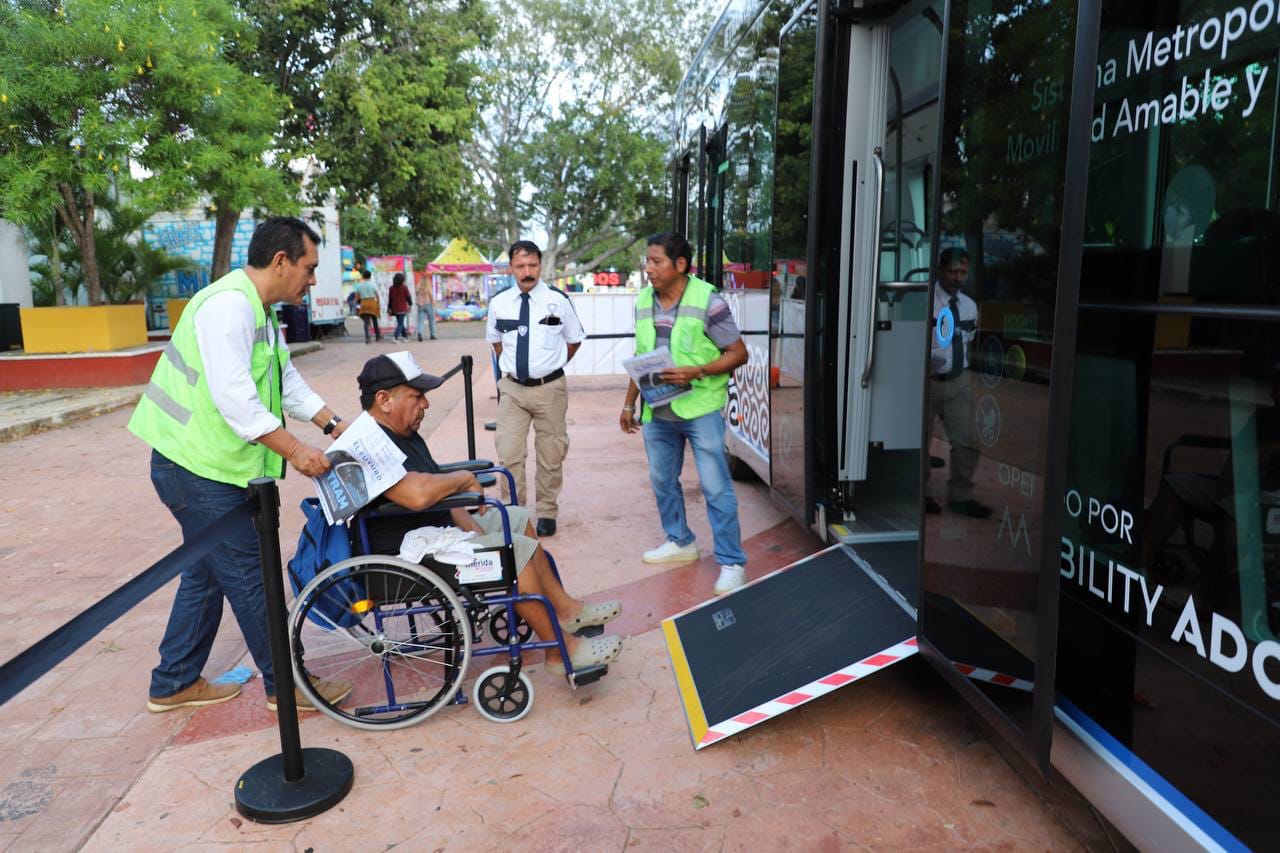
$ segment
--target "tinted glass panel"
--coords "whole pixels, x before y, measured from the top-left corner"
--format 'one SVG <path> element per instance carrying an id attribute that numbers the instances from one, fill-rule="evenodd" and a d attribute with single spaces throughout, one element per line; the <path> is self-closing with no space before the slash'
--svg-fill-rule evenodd
<path id="1" fill-rule="evenodd" d="M 1103 3 L 1068 473 L 1060 567 L 1062 587 L 1058 691 L 1200 807 L 1227 832 L 1255 849 L 1273 848 L 1280 821 L 1275 794 L 1280 788 L 1280 394 L 1280 311 L 1276 311 L 1280 242 L 1275 199 L 1276 81 L 1280 26 L 1273 3 L 1112 2 Z"/>
<path id="2" fill-rule="evenodd" d="M 816 5 L 811 5 L 782 36 L 778 74 L 775 166 L 776 180 L 773 198 L 773 274 L 771 286 L 771 361 L 778 371 L 771 394 L 771 484 L 776 494 L 793 507 L 807 513 L 805 490 L 805 418 L 804 393 L 808 223 L 817 15 Z"/>
<path id="3" fill-rule="evenodd" d="M 1075 3 L 1012 0 L 971 0 L 951 3 L 940 164 L 941 212 L 938 228 L 944 268 L 930 296 L 937 321 L 931 331 L 928 453 L 941 464 L 929 467 L 923 542 L 924 595 L 921 625 L 926 637 L 989 695 L 1015 725 L 1028 728 L 1038 632 L 1037 597 L 1049 400 L 1048 371 L 1052 350 L 1065 162 L 1065 143 L 1076 13 Z"/>

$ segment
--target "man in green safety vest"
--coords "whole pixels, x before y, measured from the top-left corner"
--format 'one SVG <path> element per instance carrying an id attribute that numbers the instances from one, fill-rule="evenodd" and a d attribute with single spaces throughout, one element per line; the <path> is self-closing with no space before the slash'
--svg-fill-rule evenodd
<path id="1" fill-rule="evenodd" d="M 234 271 L 197 293 L 186 307 L 127 428 L 152 447 L 151 479 L 160 499 L 179 522 L 185 542 L 198 539 L 206 527 L 247 500 L 247 484 L 256 477 L 284 477 L 286 461 L 303 476 L 316 477 L 330 467 L 325 454 L 287 432 L 282 414 L 310 421 L 334 438 L 344 430 L 341 419 L 313 392 L 292 365 L 272 305 L 280 301 L 298 305 L 315 281 L 320 236 L 299 218 L 273 218 L 258 226 L 249 243 L 246 268 Z M 201 677 L 221 619 L 223 597 L 230 603 L 251 655 L 263 675 L 268 708 L 275 711 L 275 685 L 269 646 L 257 533 L 248 519 L 207 555 L 183 571 L 160 649 L 160 664 L 152 672 L 148 707 L 153 713 L 232 700 L 241 691 L 238 684 L 213 684 Z M 345 683 L 324 683 L 322 694 L 338 702 L 351 688 Z M 310 709 L 309 703 L 298 693 L 299 709 Z"/>
<path id="2" fill-rule="evenodd" d="M 690 386 L 690 391 L 667 404 L 651 407 L 642 400 L 639 421 L 636 416 L 636 402 L 641 390 L 631 381 L 619 421 L 624 433 L 643 432 L 651 482 L 667 542 L 643 554 L 646 563 L 695 561 L 699 556 L 694 534 L 689 530 L 679 478 L 686 440 L 691 445 L 713 535 L 714 554 L 721 570 L 713 590 L 720 595 L 744 585 L 746 556 L 742 549 L 736 497 L 725 454 L 723 410 L 730 374 L 749 360 L 747 350 L 728 306 L 710 284 L 690 274 L 693 250 L 684 236 L 670 231 L 648 238 L 646 273 L 653 287 L 642 290 L 636 298 L 636 355 L 668 346 L 675 366 L 661 373 L 663 382 Z"/>

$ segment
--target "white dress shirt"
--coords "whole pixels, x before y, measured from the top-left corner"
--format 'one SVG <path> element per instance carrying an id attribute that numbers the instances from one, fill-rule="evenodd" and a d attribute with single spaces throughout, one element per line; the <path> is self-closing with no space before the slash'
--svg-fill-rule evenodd
<path id="1" fill-rule="evenodd" d="M 930 372 L 935 376 L 944 376 L 952 369 L 952 344 L 943 345 L 938 338 L 936 321 L 944 309 L 949 308 L 951 296 L 942 286 L 935 284 L 933 288 L 933 309 L 934 325 L 930 332 L 931 351 L 930 356 Z M 953 319 L 955 323 L 955 334 L 962 335 L 962 347 L 965 361 L 963 367 L 968 369 L 970 359 L 969 352 L 971 343 L 976 336 L 978 312 L 976 302 L 961 291 L 957 295 L 960 316 Z"/>
<path id="2" fill-rule="evenodd" d="M 282 421 L 272 414 L 261 401 L 250 371 L 251 356 L 256 328 L 252 307 L 243 292 L 225 291 L 207 299 L 194 317 L 196 337 L 212 401 L 235 434 L 249 443 L 283 426 Z M 312 391 L 290 362 L 282 377 L 282 409 L 298 420 L 311 420 L 324 406 L 323 400 Z M 268 321 L 268 336 L 276 335 L 276 327 Z M 267 342 L 288 350 L 283 339 L 276 341 Z"/>
<path id="3" fill-rule="evenodd" d="M 536 380 L 564 367 L 568 360 L 567 345 L 583 341 L 586 335 L 567 295 L 540 281 L 530 291 L 529 329 L 522 331 L 519 326 L 521 303 L 519 286 L 513 286 L 493 297 L 490 301 L 486 323 L 486 342 L 502 344 L 499 366 L 501 374 L 515 376 L 517 372 L 517 348 L 521 333 L 529 335 L 528 378 Z M 543 322 L 550 317 L 559 317 L 559 324 Z"/>

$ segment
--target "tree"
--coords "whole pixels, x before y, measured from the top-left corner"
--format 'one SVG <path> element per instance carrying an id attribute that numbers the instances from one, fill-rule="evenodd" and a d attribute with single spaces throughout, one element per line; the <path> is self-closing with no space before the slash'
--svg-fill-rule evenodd
<path id="1" fill-rule="evenodd" d="M 121 0 L 41 0 L 0 5 L 0 206 L 6 217 L 26 225 L 44 222 L 54 210 L 74 241 L 90 304 L 102 304 L 104 297 L 97 247 L 98 207 L 108 191 L 129 199 L 132 206 L 148 212 L 186 200 L 226 156 L 219 137 L 201 131 L 200 118 L 220 114 L 219 97 L 247 85 L 221 57 L 222 44 L 235 32 L 236 21 L 224 0 L 161 0 L 143 5 Z M 132 163 L 145 167 L 135 174 Z"/>
<path id="2" fill-rule="evenodd" d="M 398 223 L 388 223 L 378 210 L 357 206 L 342 209 L 341 220 L 343 242 L 353 248 L 358 263 L 371 256 L 394 255 L 409 255 L 415 258 L 417 266 L 424 265 L 439 254 L 444 247 L 443 241 L 437 239 L 425 240 L 414 235 L 409 228 Z"/>
<path id="3" fill-rule="evenodd" d="M 461 227 L 466 173 L 461 150 L 471 139 L 476 117 L 469 86 L 475 70 L 464 58 L 478 43 L 488 25 L 487 13 L 479 3 L 434 1 L 405 4 L 391 0 L 379 0 L 373 4 L 374 23 L 367 31 L 341 45 L 324 76 L 324 96 L 314 116 L 320 132 L 314 148 L 325 169 L 315 186 L 319 192 L 333 191 L 343 206 L 374 202 L 386 221 L 406 221 L 411 232 L 422 237 L 444 236 Z"/>
<path id="4" fill-rule="evenodd" d="M 670 0 L 536 0 L 519 4 L 510 0 L 493 0 L 500 31 L 481 56 L 482 127 L 467 158 L 476 177 L 473 217 L 484 231 L 473 238 L 492 249 L 503 249 L 521 234 L 523 226 L 535 226 L 548 235 L 543 264 L 551 276 L 562 268 L 592 269 L 629 250 L 644 234 L 661 226 L 665 209 L 665 161 L 670 142 L 670 114 L 686 46 L 694 42 L 682 5 Z"/>
<path id="5" fill-rule="evenodd" d="M 102 199 L 98 209 L 100 216 L 95 234 L 95 250 L 103 296 L 109 304 L 123 304 L 152 293 L 165 275 L 178 270 L 189 269 L 194 265 L 189 259 L 151 246 L 138 234 L 151 215 L 147 211 L 114 202 L 109 195 Z M 57 290 L 66 285 L 74 296 L 84 283 L 83 264 L 78 247 L 65 229 L 59 229 L 55 240 L 50 228 L 32 229 L 31 254 L 46 255 L 45 260 L 32 264 L 33 282 L 33 300 L 36 305 L 62 304 Z"/>

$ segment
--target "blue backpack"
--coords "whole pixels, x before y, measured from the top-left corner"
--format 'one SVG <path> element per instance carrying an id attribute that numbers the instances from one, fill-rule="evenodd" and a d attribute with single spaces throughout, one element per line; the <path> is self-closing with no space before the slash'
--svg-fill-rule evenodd
<path id="1" fill-rule="evenodd" d="M 294 557 L 288 562 L 288 572 L 295 596 L 315 577 L 329 567 L 351 557 L 352 553 L 348 530 L 345 524 L 329 525 L 317 498 L 312 497 L 302 500 L 300 507 L 306 519 Z M 352 604 L 366 598 L 362 583 L 355 579 L 345 579 L 329 586 L 323 596 L 314 602 L 308 613 L 309 620 L 328 630 L 353 627 L 360 622 L 360 614 L 353 610 Z"/>

